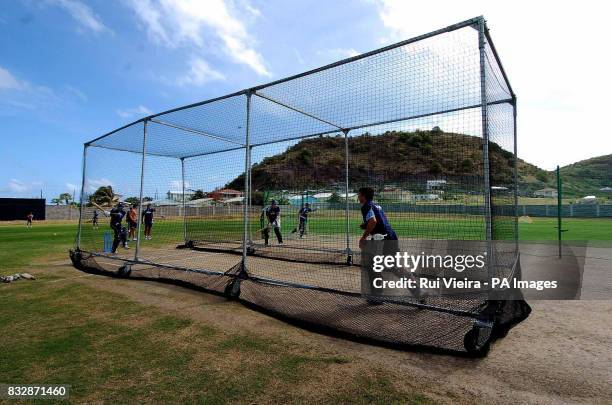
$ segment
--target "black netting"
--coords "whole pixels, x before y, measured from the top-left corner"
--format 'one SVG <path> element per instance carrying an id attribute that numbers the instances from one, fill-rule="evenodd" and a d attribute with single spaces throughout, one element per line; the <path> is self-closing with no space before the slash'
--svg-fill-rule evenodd
<path id="1" fill-rule="evenodd" d="M 289 321 L 351 337 L 402 346 L 435 348 L 455 352 L 484 353 L 490 341 L 530 312 L 519 293 L 491 300 L 486 291 L 454 296 L 396 294 L 383 297 L 382 305 L 373 305 L 364 288 L 361 248 L 363 213 L 357 195 L 361 187 L 371 187 L 398 238 L 398 247 L 409 251 L 442 244 L 451 252 L 463 246 L 457 241 L 476 241 L 481 251 L 491 252 L 486 267 L 473 277 L 480 280 L 495 275 L 509 278 L 518 275 L 514 98 L 482 19 L 473 19 L 447 29 L 304 74 L 215 99 L 151 116 L 86 144 L 85 183 L 77 249 L 72 254 L 76 266 L 111 275 L 171 282 L 224 294 Z M 120 202 L 125 203 L 121 227 L 111 226 L 106 214 Z M 448 277 L 436 269 L 417 274 L 425 278 Z M 98 211 L 98 227 L 91 223 L 94 211 Z"/>

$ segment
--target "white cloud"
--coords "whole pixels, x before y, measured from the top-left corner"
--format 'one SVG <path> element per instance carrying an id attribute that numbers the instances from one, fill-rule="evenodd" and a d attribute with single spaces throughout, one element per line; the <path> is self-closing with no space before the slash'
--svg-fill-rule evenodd
<path id="1" fill-rule="evenodd" d="M 65 90 L 72 95 L 84 102 L 88 102 L 88 98 L 86 94 L 80 90 L 75 87 L 70 85 L 65 85 Z"/>
<path id="2" fill-rule="evenodd" d="M 608 6 L 604 3 L 593 4 L 589 7 L 577 7 L 573 4 L 546 0 L 524 3 L 508 3 L 482 0 L 423 2 L 417 9 L 412 2 L 397 0 L 376 0 L 380 20 L 386 29 L 379 33 L 390 42 L 410 38 L 479 15 L 486 17 L 492 36 L 512 85 L 518 97 L 518 150 L 521 158 L 549 169 L 594 156 L 612 153 L 612 139 L 607 130 L 607 98 L 612 92 L 612 80 L 604 80 L 612 69 L 612 57 L 603 50 L 608 48 Z M 554 9 L 554 18 L 550 17 Z"/>
<path id="3" fill-rule="evenodd" d="M 59 105 L 62 100 L 58 97 L 54 90 L 46 86 L 36 85 L 29 82 L 18 77 L 7 69 L 0 66 L 0 106 L 4 107 L 6 106 L 19 109 L 35 110 L 44 107 L 55 106 Z"/>
<path id="4" fill-rule="evenodd" d="M 332 49 L 329 49 L 317 51 L 317 55 L 328 57 L 332 59 L 344 59 L 356 56 L 360 54 L 359 52 L 353 49 L 349 48 L 336 48 Z"/>
<path id="5" fill-rule="evenodd" d="M 19 90 L 23 88 L 23 84 L 14 76 L 6 69 L 0 66 L 0 90 Z"/>
<path id="6" fill-rule="evenodd" d="M 174 180 L 170 182 L 169 187 L 170 185 L 170 190 L 174 191 L 178 191 L 182 190 L 182 181 L 180 180 Z M 191 184 L 187 181 L 185 181 L 185 187 L 186 189 L 191 188 Z"/>
<path id="7" fill-rule="evenodd" d="M 106 27 L 99 17 L 93 11 L 88 5 L 76 0 L 50 0 L 50 2 L 62 8 L 70 14 L 77 23 L 83 27 L 96 33 L 106 32 L 113 33 L 110 29 Z"/>
<path id="8" fill-rule="evenodd" d="M 129 118 L 135 116 L 147 116 L 153 114 L 151 110 L 146 107 L 142 105 L 139 105 L 139 106 L 132 108 L 125 109 L 116 111 L 119 116 L 123 118 Z"/>
<path id="9" fill-rule="evenodd" d="M 79 189 L 80 187 L 75 184 L 68 182 L 65 184 L 66 189 L 72 192 L 73 191 Z"/>
<path id="10" fill-rule="evenodd" d="M 86 189 L 92 192 L 96 191 L 99 187 L 103 187 L 110 186 L 114 188 L 115 186 L 113 182 L 106 178 L 92 179 L 87 178 L 85 184 L 85 189 Z"/>
<path id="11" fill-rule="evenodd" d="M 190 68 L 188 72 L 177 80 L 177 83 L 182 86 L 189 85 L 195 85 L 197 86 L 202 85 L 211 81 L 220 80 L 224 80 L 225 76 L 221 73 L 211 68 L 205 60 L 201 58 L 193 58 L 190 62 Z"/>
<path id="12" fill-rule="evenodd" d="M 271 75 L 264 63 L 263 58 L 253 47 L 254 38 L 247 32 L 245 24 L 237 15 L 247 13 L 251 16 L 259 16 L 259 11 L 251 6 L 246 2 L 242 2 L 242 6 L 239 10 L 236 3 L 219 0 L 209 0 L 205 2 L 197 0 L 131 0 L 129 4 L 146 28 L 149 36 L 155 42 L 174 48 L 181 46 L 193 47 L 201 49 L 213 43 L 221 48 L 235 63 L 244 64 L 260 75 L 265 76 Z"/>
<path id="13" fill-rule="evenodd" d="M 8 181 L 8 186 L 9 190 L 13 192 L 20 193 L 27 191 L 30 187 L 21 181 L 17 179 L 10 179 L 9 183 Z"/>

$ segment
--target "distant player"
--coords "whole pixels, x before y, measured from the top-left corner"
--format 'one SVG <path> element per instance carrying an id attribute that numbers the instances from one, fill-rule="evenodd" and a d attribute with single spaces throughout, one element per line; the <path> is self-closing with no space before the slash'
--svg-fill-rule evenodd
<path id="1" fill-rule="evenodd" d="M 151 207 L 151 204 L 147 204 L 146 208 L 142 213 L 142 220 L 145 226 L 144 234 L 146 240 L 151 240 L 152 238 L 151 234 L 153 223 L 153 219 L 155 210 L 156 209 Z"/>
<path id="2" fill-rule="evenodd" d="M 138 214 L 134 205 L 131 205 L 127 215 L 128 231 L 129 229 L 128 235 L 128 239 L 132 241 L 136 241 L 136 234 Z"/>
<path id="3" fill-rule="evenodd" d="M 94 210 L 94 211 L 92 219 L 92 225 L 94 229 L 98 229 L 98 219 L 99 215 L 97 210 Z"/>
<path id="4" fill-rule="evenodd" d="M 29 212 L 26 216 L 26 221 L 27 219 L 26 226 L 27 228 L 31 228 L 32 226 L 34 216 L 32 212 Z"/>
<path id="5" fill-rule="evenodd" d="M 299 223 L 298 228 L 294 229 L 292 233 L 299 231 L 299 237 L 302 239 L 306 231 L 306 227 L 308 220 L 308 214 L 316 210 L 311 208 L 309 203 L 305 203 L 299 211 L 298 213 Z"/>
<path id="6" fill-rule="evenodd" d="M 280 208 L 275 200 L 271 200 L 271 203 L 269 207 L 265 207 L 261 214 L 260 219 L 260 223 L 264 224 L 266 219 L 267 221 L 269 223 L 262 227 L 262 230 L 266 246 L 270 245 L 269 244 L 269 232 L 270 228 L 273 228 L 278 241 L 278 245 L 283 245 L 282 235 L 280 231 Z"/>

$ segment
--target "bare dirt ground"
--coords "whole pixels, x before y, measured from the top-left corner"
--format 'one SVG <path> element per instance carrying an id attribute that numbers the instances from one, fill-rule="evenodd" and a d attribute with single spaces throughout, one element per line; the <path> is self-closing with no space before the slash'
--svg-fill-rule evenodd
<path id="1" fill-rule="evenodd" d="M 65 262 L 57 262 L 44 267 L 58 276 L 73 279 L 91 286 L 123 295 L 137 302 L 170 313 L 189 317 L 198 322 L 229 331 L 251 330 L 271 338 L 283 338 L 312 349 L 319 349 L 351 358 L 360 367 L 391 370 L 407 385 L 442 403 L 531 403 L 546 404 L 569 403 L 612 403 L 612 301 L 531 301 L 533 312 L 529 318 L 509 332 L 507 337 L 497 341 L 486 359 L 471 359 L 435 354 L 401 351 L 358 343 L 314 333 L 292 326 L 221 297 L 161 283 L 142 281 L 114 279 L 80 273 Z M 598 261 L 593 266 L 608 267 L 612 261 Z M 330 375 L 329 379 L 343 379 L 342 375 Z"/>

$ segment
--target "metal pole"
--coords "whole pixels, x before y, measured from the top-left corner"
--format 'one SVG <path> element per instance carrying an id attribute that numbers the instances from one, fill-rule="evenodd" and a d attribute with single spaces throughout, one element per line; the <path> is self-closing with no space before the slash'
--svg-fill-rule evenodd
<path id="1" fill-rule="evenodd" d="M 247 102 L 246 124 L 245 145 L 245 176 L 243 208 L 244 231 L 243 238 L 243 253 L 242 264 L 243 270 L 246 270 L 247 254 L 247 247 L 249 236 L 249 215 L 247 201 L 250 191 L 249 187 L 250 185 L 250 127 L 251 102 L 252 92 L 246 92 Z"/>
<path id="2" fill-rule="evenodd" d="M 77 235 L 77 244 L 76 248 L 80 250 L 81 240 L 82 222 L 84 199 L 84 192 L 86 177 L 86 167 L 87 147 L 86 143 L 83 150 L 82 165 L 82 177 L 80 197 L 79 220 Z M 41 192 L 41 199 L 42 197 L 42 190 Z"/>
<path id="3" fill-rule="evenodd" d="M 142 150 L 141 165 L 140 188 L 139 198 L 138 215 L 137 238 L 134 260 L 137 261 L 139 260 L 139 254 L 141 239 L 142 211 L 143 199 L 144 177 L 145 162 L 146 150 L 147 126 L 148 120 L 145 119 L 143 123 L 143 139 Z"/>
<path id="4" fill-rule="evenodd" d="M 185 194 L 185 167 L 184 163 L 185 158 L 181 158 L 181 171 L 182 181 L 181 179 L 182 185 L 182 198 L 183 220 L 183 227 L 184 239 L 185 245 L 187 242 L 187 222 L 186 215 Z"/>
<path id="5" fill-rule="evenodd" d="M 345 141 L 345 227 L 346 243 L 347 263 L 351 264 L 352 260 L 352 254 L 350 246 L 350 239 L 349 232 L 350 234 L 349 215 L 349 149 L 348 136 L 349 130 L 343 130 Z"/>
<path id="6" fill-rule="evenodd" d="M 248 160 L 249 164 L 248 177 L 249 184 L 248 185 L 248 189 L 249 191 L 248 196 L 248 200 L 247 215 L 250 215 L 251 211 L 252 203 L 252 174 L 251 170 L 252 152 L 253 146 L 249 146 L 248 151 L 249 149 Z M 249 227 L 248 236 L 248 242 L 250 246 L 252 244 L 251 231 Z"/>
<path id="7" fill-rule="evenodd" d="M 560 168 L 558 165 L 556 170 L 557 184 L 557 223 L 558 245 L 558 255 L 561 260 L 562 257 L 562 218 L 561 214 L 562 206 L 562 184 L 560 172 Z"/>
<path id="8" fill-rule="evenodd" d="M 514 233 L 516 253 L 519 251 L 518 240 L 519 233 L 518 216 L 518 198 L 519 194 L 518 173 L 518 157 L 517 134 L 517 108 L 516 97 L 515 97 L 512 104 L 513 110 L 513 125 L 514 159 L 514 219 L 515 235 Z"/>
<path id="9" fill-rule="evenodd" d="M 478 22 L 479 36 L 480 65 L 481 97 L 481 113 L 483 141 L 484 200 L 485 208 L 485 227 L 489 268 L 489 276 L 494 277 L 493 267 L 495 262 L 493 256 L 492 244 L 493 236 L 492 228 L 491 197 L 490 171 L 489 150 L 489 137 L 488 122 L 487 105 L 485 56 L 485 20 L 481 17 Z"/>

